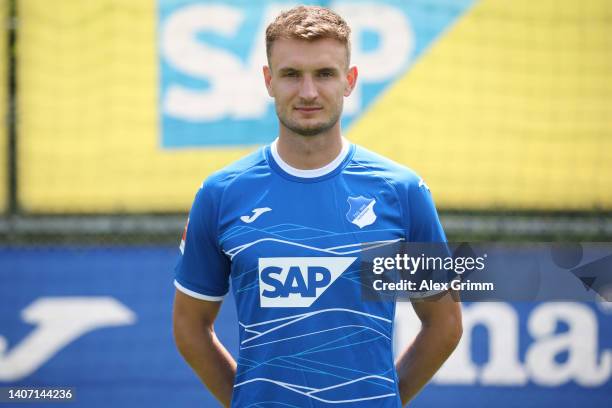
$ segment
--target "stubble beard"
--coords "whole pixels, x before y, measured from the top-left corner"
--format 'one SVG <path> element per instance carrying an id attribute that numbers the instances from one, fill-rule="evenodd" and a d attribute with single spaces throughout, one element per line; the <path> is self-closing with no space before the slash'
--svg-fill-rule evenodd
<path id="1" fill-rule="evenodd" d="M 288 129 L 296 134 L 301 136 L 310 137 L 315 136 L 327 131 L 335 126 L 338 121 L 339 121 L 342 109 L 340 109 L 337 113 L 333 114 L 331 118 L 326 122 L 320 124 L 316 124 L 312 126 L 301 126 L 297 123 L 289 119 L 280 113 L 277 106 L 277 116 L 281 124 Z"/>

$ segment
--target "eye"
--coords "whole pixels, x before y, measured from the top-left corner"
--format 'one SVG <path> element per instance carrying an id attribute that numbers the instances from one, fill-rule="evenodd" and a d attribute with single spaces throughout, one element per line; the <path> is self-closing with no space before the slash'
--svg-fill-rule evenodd
<path id="1" fill-rule="evenodd" d="M 327 70 L 319 72 L 319 76 L 323 78 L 329 78 L 334 76 L 334 73 L 332 71 Z"/>
<path id="2" fill-rule="evenodd" d="M 285 77 L 294 78 L 298 76 L 298 75 L 297 71 L 285 71 L 282 76 Z"/>

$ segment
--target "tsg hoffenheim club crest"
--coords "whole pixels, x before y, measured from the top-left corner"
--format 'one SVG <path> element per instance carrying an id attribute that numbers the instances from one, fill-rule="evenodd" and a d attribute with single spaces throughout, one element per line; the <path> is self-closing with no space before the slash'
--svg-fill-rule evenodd
<path id="1" fill-rule="evenodd" d="M 356 197 L 350 197 L 347 199 L 349 206 L 349 210 L 346 215 L 347 220 L 361 228 L 373 224 L 377 217 L 373 208 L 376 202 L 375 198 L 368 198 L 361 196 Z"/>

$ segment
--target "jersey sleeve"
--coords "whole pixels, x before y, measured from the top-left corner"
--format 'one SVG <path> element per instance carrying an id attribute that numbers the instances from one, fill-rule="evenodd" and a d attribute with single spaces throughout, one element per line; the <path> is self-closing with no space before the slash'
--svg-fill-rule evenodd
<path id="1" fill-rule="evenodd" d="M 199 299 L 211 301 L 221 301 L 228 291 L 229 285 L 230 263 L 228 258 L 221 250 L 218 244 L 218 211 L 219 201 L 212 191 L 211 187 L 204 183 L 202 187 L 197 193 L 191 209 L 188 221 L 181 245 L 181 255 L 175 270 L 175 284 L 176 288 L 186 294 Z"/>
<path id="2" fill-rule="evenodd" d="M 409 242 L 446 242 L 446 237 L 437 213 L 431 192 L 428 187 L 422 179 L 417 182 L 413 182 L 408 185 L 408 212 L 406 215 L 409 219 L 405 221 L 408 226 L 407 237 Z"/>
<path id="3" fill-rule="evenodd" d="M 432 195 L 428 187 L 423 180 L 424 179 L 417 179 L 408 184 L 408 214 L 409 220 L 407 220 L 408 228 L 407 235 L 408 241 L 417 243 L 428 256 L 445 258 L 450 256 L 450 251 L 447 244 L 447 240 L 436 210 Z M 441 283 L 448 282 L 449 276 L 449 271 L 434 268 L 425 272 L 421 279 L 427 279 L 432 281 Z M 445 289 L 433 289 L 420 292 L 410 294 L 413 299 L 422 299 L 437 295 L 445 291 Z"/>

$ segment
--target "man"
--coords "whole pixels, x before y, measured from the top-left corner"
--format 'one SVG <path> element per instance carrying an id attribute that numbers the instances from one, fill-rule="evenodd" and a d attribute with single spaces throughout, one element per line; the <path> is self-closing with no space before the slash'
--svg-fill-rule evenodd
<path id="1" fill-rule="evenodd" d="M 460 309 L 448 294 L 438 295 L 437 300 L 413 303 L 423 325 L 415 341 L 394 364 L 392 354 L 393 302 L 362 302 L 359 275 L 360 251 L 401 241 L 440 242 L 446 241 L 427 187 L 411 170 L 347 142 L 341 135 L 340 120 L 344 98 L 352 93 L 359 73 L 350 64 L 350 29 L 341 17 L 326 8 L 301 6 L 280 14 L 266 30 L 268 65 L 263 70 L 267 91 L 274 100 L 280 128 L 278 140 L 209 177 L 198 192 L 191 211 L 175 282 L 174 334 L 178 349 L 206 386 L 224 406 L 248 407 L 397 407 L 406 403 L 422 388 L 453 350 L 461 336 Z M 240 353 L 237 364 L 215 336 L 213 323 L 231 281 L 239 322 Z"/>

